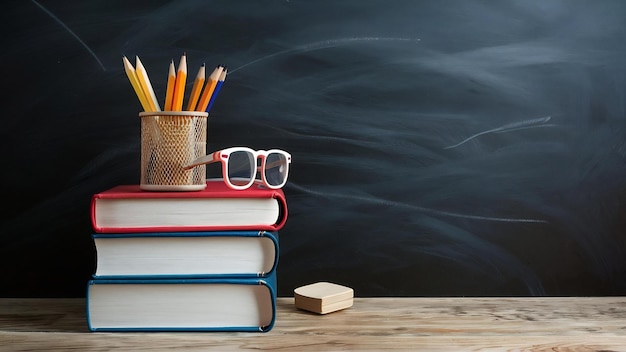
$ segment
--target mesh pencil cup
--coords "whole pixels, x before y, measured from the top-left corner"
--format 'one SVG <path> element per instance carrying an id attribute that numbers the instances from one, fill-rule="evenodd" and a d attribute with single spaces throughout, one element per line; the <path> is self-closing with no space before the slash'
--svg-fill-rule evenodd
<path id="1" fill-rule="evenodd" d="M 206 142 L 208 119 L 208 113 L 195 111 L 161 111 L 157 112 L 142 112 L 138 114 L 141 120 L 141 177 L 140 188 L 149 191 L 190 191 L 201 190 L 206 187 L 206 166 L 202 165 L 186 170 L 182 168 L 197 158 L 206 154 Z"/>

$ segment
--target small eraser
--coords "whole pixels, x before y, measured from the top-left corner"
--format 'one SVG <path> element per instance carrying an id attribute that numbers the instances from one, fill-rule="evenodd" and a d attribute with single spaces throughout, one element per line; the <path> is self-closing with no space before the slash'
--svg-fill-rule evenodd
<path id="1" fill-rule="evenodd" d="M 352 288 L 328 282 L 319 282 L 295 288 L 294 291 L 295 306 L 298 308 L 320 314 L 325 314 L 347 308 L 353 305 L 354 292 Z"/>

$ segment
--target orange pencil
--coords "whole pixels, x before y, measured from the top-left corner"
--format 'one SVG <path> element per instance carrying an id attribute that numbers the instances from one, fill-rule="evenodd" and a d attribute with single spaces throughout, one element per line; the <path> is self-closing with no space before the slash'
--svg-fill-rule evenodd
<path id="1" fill-rule="evenodd" d="M 172 105 L 175 85 L 176 75 L 175 68 L 173 60 L 172 59 L 170 64 L 168 76 L 166 93 L 164 110 L 167 111 L 171 111 L 172 109 Z"/>
<path id="2" fill-rule="evenodd" d="M 198 101 L 204 83 L 206 78 L 205 68 L 205 64 L 202 64 L 199 70 L 193 85 L 188 102 L 187 111 L 194 111 Z"/>
<path id="3" fill-rule="evenodd" d="M 184 53 L 181 58 L 179 65 L 178 70 L 176 77 L 174 91 L 174 98 L 172 102 L 172 111 L 180 111 L 182 110 L 184 94 L 187 75 L 187 69 L 186 54 Z"/>
<path id="4" fill-rule="evenodd" d="M 225 68 L 224 68 L 220 75 L 220 77 L 218 80 L 211 97 L 208 105 L 205 111 L 208 113 L 211 109 L 216 99 L 217 95 L 221 89 L 222 86 L 226 78 L 227 73 L 227 69 Z"/>
<path id="5" fill-rule="evenodd" d="M 196 107 L 195 111 L 206 111 L 211 97 L 219 79 L 222 72 L 224 68 L 221 66 L 217 66 L 214 70 L 209 77 L 199 102 Z"/>

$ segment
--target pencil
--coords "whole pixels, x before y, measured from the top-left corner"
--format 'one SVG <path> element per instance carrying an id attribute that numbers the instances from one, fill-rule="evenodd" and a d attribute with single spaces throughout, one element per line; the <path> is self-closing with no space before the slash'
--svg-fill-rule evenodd
<path id="1" fill-rule="evenodd" d="M 169 70 L 167 84 L 164 110 L 167 111 L 171 111 L 172 109 L 173 96 L 176 77 L 176 73 L 173 58 L 169 66 Z"/>
<path id="2" fill-rule="evenodd" d="M 210 100 L 207 109 L 206 107 L 206 112 L 208 113 L 213 105 L 220 90 L 225 80 L 227 74 L 227 70 L 228 69 L 224 68 L 217 83 L 213 93 Z"/>
<path id="3" fill-rule="evenodd" d="M 146 71 L 138 56 L 136 56 L 136 67 L 137 77 L 146 97 L 146 99 L 150 105 L 152 110 L 150 111 L 161 111 L 160 107 Z"/>
<path id="4" fill-rule="evenodd" d="M 206 73 L 205 64 L 202 64 L 198 72 L 191 91 L 187 107 L 187 111 L 194 111 L 198 101 L 204 83 L 206 78 Z"/>
<path id="5" fill-rule="evenodd" d="M 198 103 L 195 111 L 206 111 L 211 97 L 213 93 L 222 72 L 224 68 L 221 66 L 217 66 L 213 71 L 209 77 L 208 81 L 207 81 L 203 92 L 199 102 Z"/>
<path id="6" fill-rule="evenodd" d="M 186 52 L 181 57 L 176 78 L 174 90 L 174 97 L 172 103 L 172 111 L 181 111 L 183 103 L 185 87 L 187 75 L 187 71 Z"/>
<path id="7" fill-rule="evenodd" d="M 148 112 L 152 111 L 150 105 L 147 100 L 139 82 L 135 69 L 129 61 L 126 56 L 123 56 L 123 62 L 125 69 L 126 74 L 144 110 Z"/>

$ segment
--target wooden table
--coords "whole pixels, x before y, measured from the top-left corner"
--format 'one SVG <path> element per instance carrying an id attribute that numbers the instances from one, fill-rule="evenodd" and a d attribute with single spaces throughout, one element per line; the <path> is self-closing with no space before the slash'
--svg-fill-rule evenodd
<path id="1" fill-rule="evenodd" d="M 626 351 L 626 297 L 582 298 L 543 298 L 356 298 L 352 308 L 326 315 L 318 315 L 295 309 L 292 298 L 279 298 L 276 324 L 269 333 L 186 333 L 92 333 L 87 330 L 83 299 L 0 299 L 0 351 L 105 351 L 117 349 L 128 351 L 156 351 L 183 350 L 187 351 L 268 350 L 274 351 L 385 350 L 389 349 L 419 351 L 459 350 L 504 351 Z"/>

